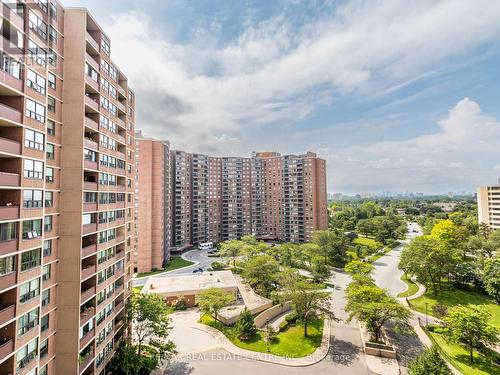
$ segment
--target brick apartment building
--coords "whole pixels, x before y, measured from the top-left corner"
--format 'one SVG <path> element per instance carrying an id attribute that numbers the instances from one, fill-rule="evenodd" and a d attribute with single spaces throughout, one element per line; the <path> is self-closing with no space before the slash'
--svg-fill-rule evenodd
<path id="1" fill-rule="evenodd" d="M 133 246 L 134 115 L 134 95 L 128 86 L 127 79 L 110 59 L 110 40 L 91 15 L 83 8 L 64 8 L 59 2 L 51 1 L 4 1 L 0 3 L 2 23 L 0 78 L 0 374 L 33 375 L 80 374 L 102 374 L 125 330 L 123 325 L 124 305 L 130 293 L 131 263 L 130 259 Z"/>

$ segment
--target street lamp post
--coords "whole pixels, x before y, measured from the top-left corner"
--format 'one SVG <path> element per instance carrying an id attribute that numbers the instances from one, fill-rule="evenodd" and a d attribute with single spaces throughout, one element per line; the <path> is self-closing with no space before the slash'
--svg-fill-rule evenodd
<path id="1" fill-rule="evenodd" d="M 426 324 L 426 328 L 428 324 L 428 304 L 426 301 L 425 306 L 425 312 Z"/>

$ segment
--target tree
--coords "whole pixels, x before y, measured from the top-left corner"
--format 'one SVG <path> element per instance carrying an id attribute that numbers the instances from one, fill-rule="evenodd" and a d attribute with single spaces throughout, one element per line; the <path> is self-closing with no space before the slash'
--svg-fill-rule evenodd
<path id="1" fill-rule="evenodd" d="M 322 250 L 321 249 L 319 245 L 311 243 L 306 243 L 299 245 L 300 253 L 301 257 L 307 264 L 310 269 L 312 266 L 313 257 L 314 259 L 318 256 L 323 256 Z"/>
<path id="2" fill-rule="evenodd" d="M 485 291 L 500 304 L 500 258 L 496 258 L 494 259 L 487 259 L 484 265 L 483 282 Z"/>
<path id="3" fill-rule="evenodd" d="M 484 307 L 472 305 L 468 306 L 463 306 L 459 305 L 449 309 L 448 313 L 444 320 L 447 325 L 449 337 L 454 341 L 466 346 L 469 352 L 470 360 L 471 364 L 474 361 L 473 354 L 474 349 L 483 346 L 495 346 L 499 341 L 498 331 L 492 326 L 488 324 L 491 315 Z"/>
<path id="4" fill-rule="evenodd" d="M 322 255 L 324 259 L 324 264 L 332 263 L 335 265 L 341 265 L 345 263 L 347 249 L 349 244 L 349 240 L 347 236 L 342 232 L 338 230 L 330 231 L 326 230 L 324 231 L 317 231 L 313 232 L 312 242 L 319 246 Z"/>
<path id="5" fill-rule="evenodd" d="M 441 246 L 437 239 L 431 236 L 420 236 L 413 239 L 410 244 L 403 249 L 400 260 L 399 267 L 408 274 L 415 275 L 419 281 L 428 287 L 431 286 L 435 295 L 438 293 L 438 287 L 441 283 L 441 279 L 446 275 L 450 273 L 457 262 L 455 251 L 445 246 Z"/>
<path id="6" fill-rule="evenodd" d="M 320 315 L 325 315 L 335 320 L 335 318 L 331 310 L 331 296 L 329 292 L 322 291 L 320 286 L 309 281 L 303 279 L 296 273 L 288 273 L 286 283 L 284 283 L 284 289 L 277 296 L 281 303 L 290 302 L 298 318 L 304 325 L 304 337 L 308 337 L 307 329 L 308 323 L 315 319 Z"/>
<path id="7" fill-rule="evenodd" d="M 246 340 L 252 337 L 256 334 L 257 330 L 253 317 L 250 311 L 246 308 L 242 311 L 236 324 L 237 331 L 240 338 Z"/>
<path id="8" fill-rule="evenodd" d="M 273 290 L 277 275 L 280 269 L 279 263 L 270 255 L 264 254 L 255 257 L 249 260 L 245 265 L 243 276 L 247 283 L 259 293 L 267 297 L 268 297 Z"/>
<path id="9" fill-rule="evenodd" d="M 349 313 L 348 322 L 354 318 L 364 323 L 372 336 L 372 340 L 379 343 L 381 336 L 381 330 L 385 323 L 391 320 L 406 323 L 411 315 L 411 313 L 408 309 L 391 297 L 386 294 L 385 291 L 372 284 L 355 284 L 346 290 L 347 303 L 344 310 Z"/>
<path id="10" fill-rule="evenodd" d="M 148 374 L 159 367 L 162 362 L 169 359 L 176 353 L 174 343 L 168 339 L 168 334 L 171 330 L 169 314 L 169 310 L 166 306 L 161 296 L 154 294 L 133 293 L 126 308 L 125 320 L 126 326 L 130 327 L 131 333 L 131 339 L 124 341 L 113 358 L 112 366 L 114 370 L 113 373 L 117 373 L 129 375 L 138 374 Z"/>
<path id="11" fill-rule="evenodd" d="M 237 240 L 232 240 L 230 241 L 225 241 L 225 242 L 221 244 L 220 252 L 219 253 L 221 257 L 226 258 L 231 258 L 233 263 L 233 268 L 236 268 L 236 259 L 241 255 L 242 249 L 245 245 L 246 244 L 242 242 Z"/>
<path id="12" fill-rule="evenodd" d="M 440 245 L 445 247 L 449 251 L 457 252 L 462 254 L 463 259 L 465 260 L 466 254 L 465 252 L 466 248 L 465 243 L 466 245 L 467 234 L 465 228 L 457 226 L 453 221 L 449 220 L 443 220 L 434 225 L 431 232 L 431 236 L 437 240 L 440 244 Z"/>
<path id="13" fill-rule="evenodd" d="M 409 371 L 410 375 L 451 375 L 452 373 L 448 367 L 446 363 L 441 357 L 436 347 L 432 346 L 431 348 L 427 348 L 414 359 L 410 362 L 409 367 Z"/>
<path id="14" fill-rule="evenodd" d="M 330 268 L 329 266 L 324 264 L 321 257 L 314 257 L 311 269 L 312 276 L 315 282 L 319 283 L 325 281 L 330 275 Z"/>
<path id="15" fill-rule="evenodd" d="M 374 266 L 372 264 L 355 260 L 347 264 L 344 268 L 344 270 L 348 273 L 352 275 L 359 274 L 369 275 L 374 270 Z"/>
<path id="16" fill-rule="evenodd" d="M 218 316 L 220 311 L 225 307 L 231 303 L 234 302 L 235 298 L 233 294 L 221 290 L 216 288 L 212 288 L 202 291 L 198 296 L 198 304 L 201 311 L 205 314 L 209 314 L 213 316 L 215 320 L 218 320 Z"/>

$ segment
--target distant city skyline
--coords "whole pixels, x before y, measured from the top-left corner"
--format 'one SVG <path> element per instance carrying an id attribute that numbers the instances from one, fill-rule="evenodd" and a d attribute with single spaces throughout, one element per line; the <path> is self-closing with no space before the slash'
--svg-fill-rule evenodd
<path id="1" fill-rule="evenodd" d="M 205 0 L 187 3 L 180 1 L 123 0 L 119 1 L 66 0 L 64 4 L 90 7 L 113 40 L 113 57 L 127 71 L 137 92 L 138 108 L 138 127 L 147 135 L 171 140 L 182 149 L 215 155 L 241 155 L 256 150 L 279 150 L 285 154 L 298 149 L 313 150 L 328 161 L 328 190 L 355 194 L 362 191 L 413 190 L 432 194 L 456 190 L 473 191 L 476 186 L 494 183 L 500 175 L 500 123 L 498 62 L 500 57 L 500 1 L 421 1 L 412 3 L 384 1 L 275 1 L 251 0 L 243 2 L 221 3 Z"/>

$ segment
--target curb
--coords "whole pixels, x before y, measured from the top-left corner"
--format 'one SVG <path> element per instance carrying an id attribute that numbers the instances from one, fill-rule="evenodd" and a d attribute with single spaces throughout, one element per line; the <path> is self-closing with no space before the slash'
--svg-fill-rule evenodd
<path id="1" fill-rule="evenodd" d="M 214 336 L 222 348 L 234 355 L 251 360 L 252 360 L 279 365 L 286 367 L 305 367 L 313 365 L 323 360 L 328 354 L 330 350 L 331 326 L 331 319 L 325 319 L 324 324 L 322 342 L 321 346 L 317 348 L 314 352 L 304 357 L 294 358 L 288 358 L 268 353 L 258 352 L 248 350 L 240 348 L 235 345 L 221 332 L 214 328 L 197 323 L 190 328 L 202 331 Z M 304 359 L 311 359 L 306 363 Z"/>

